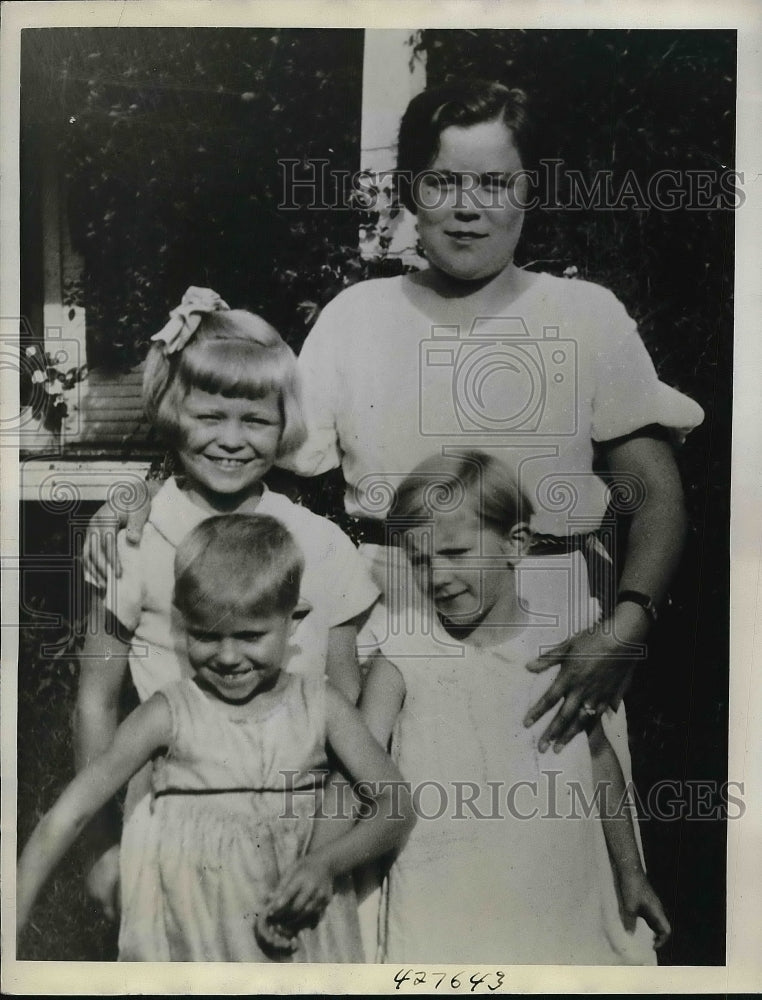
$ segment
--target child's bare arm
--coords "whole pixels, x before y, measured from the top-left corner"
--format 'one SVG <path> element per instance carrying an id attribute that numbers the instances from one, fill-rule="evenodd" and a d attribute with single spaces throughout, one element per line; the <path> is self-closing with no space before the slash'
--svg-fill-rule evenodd
<path id="1" fill-rule="evenodd" d="M 39 891 L 68 848 L 94 815 L 150 758 L 157 749 L 167 744 L 171 731 L 171 718 L 166 700 L 160 695 L 155 695 L 131 714 L 119 728 L 110 747 L 76 776 L 34 830 L 20 857 L 17 884 L 17 930 L 23 928 Z"/>
<path id="2" fill-rule="evenodd" d="M 388 660 L 380 654 L 373 658 L 360 701 L 360 709 L 367 726 L 382 748 L 386 749 L 395 723 L 403 704 L 406 692 L 405 683 L 398 669 Z"/>
<path id="3" fill-rule="evenodd" d="M 354 823 L 350 814 L 354 805 L 359 805 L 359 801 L 347 787 L 346 778 L 337 774 L 332 774 L 325 787 L 322 798 L 323 810 L 314 823 L 310 850 L 316 850 L 347 831 Z M 333 684 L 354 704 L 360 692 L 360 678 L 356 655 L 356 629 L 352 624 L 331 628 L 332 644 L 329 644 L 329 663 L 332 648 L 336 655 L 333 661 L 333 669 L 329 666 L 328 675 Z M 372 700 L 377 712 L 381 686 L 372 668 L 368 681 L 376 692 Z M 343 662 L 346 668 L 351 659 L 352 669 L 337 668 L 338 664 Z M 367 695 L 363 695 L 363 704 L 367 703 Z M 397 705 L 394 718 L 400 709 Z M 391 667 L 395 674 L 399 675 L 395 668 Z M 363 709 L 367 724 L 368 718 Z"/>
<path id="4" fill-rule="evenodd" d="M 654 947 L 662 946 L 672 932 L 660 901 L 649 882 L 643 868 L 637 843 L 623 774 L 617 757 L 605 734 L 599 718 L 588 733 L 594 788 L 600 791 L 601 818 L 607 845 L 619 886 L 623 924 L 628 931 L 635 930 L 637 916 L 643 916 L 655 934 Z"/>
<path id="5" fill-rule="evenodd" d="M 328 638 L 328 645 L 326 663 L 326 673 L 329 679 L 352 703 L 356 704 L 361 688 L 361 680 L 357 657 L 357 629 L 355 621 L 349 621 L 330 628 Z"/>
<path id="6" fill-rule="evenodd" d="M 128 543 L 135 546 L 139 545 L 145 525 L 150 515 L 152 498 L 156 495 L 167 475 L 162 474 L 161 478 L 147 478 L 144 483 L 145 491 L 140 506 L 128 512 L 121 508 L 112 506 L 108 501 L 101 506 L 90 519 L 83 549 L 83 563 L 86 577 L 101 590 L 105 590 L 109 577 L 112 573 L 117 578 L 121 577 L 122 569 L 116 541 L 116 534 L 122 528 L 126 529 L 125 536 Z"/>
<path id="7" fill-rule="evenodd" d="M 333 627 L 329 630 L 326 669 L 329 680 L 355 705 L 359 695 L 361 684 L 357 656 L 357 629 L 353 620 Z M 351 816 L 345 815 L 345 805 L 349 798 L 346 778 L 338 773 L 332 773 L 328 779 L 321 793 L 322 808 L 317 811 L 311 838 L 311 849 L 316 849 L 336 838 L 352 825 Z"/>
<path id="8" fill-rule="evenodd" d="M 74 718 L 75 763 L 79 771 L 103 753 L 111 745 L 117 728 L 119 699 L 123 679 L 128 666 L 129 636 L 124 628 L 105 607 L 101 599 L 95 598 L 91 609 L 88 632 L 80 658 L 79 683 Z"/>
<path id="9" fill-rule="evenodd" d="M 118 722 L 119 696 L 128 661 L 127 631 L 111 616 L 100 599 L 95 598 L 91 612 L 88 633 L 80 659 L 79 685 L 74 715 L 75 766 L 78 772 L 106 751 L 112 745 Z M 119 821 L 115 807 L 103 808 L 89 825 L 87 832 L 87 853 L 91 860 L 87 865 L 86 886 L 88 894 L 99 903 L 108 919 L 116 919 L 118 906 L 118 861 Z"/>
<path id="10" fill-rule="evenodd" d="M 368 810 L 351 829 L 332 842 L 309 852 L 307 856 L 286 875 L 274 892 L 269 908 L 269 919 L 277 923 L 291 924 L 306 910 L 314 909 L 315 901 L 330 896 L 333 878 L 384 855 L 402 842 L 415 823 L 409 792 L 398 770 L 370 732 L 358 711 L 336 690 L 328 689 L 327 734 L 332 747 L 354 780 L 362 785 L 370 802 Z"/>
<path id="11" fill-rule="evenodd" d="M 259 933 L 264 941 L 274 947 L 283 948 L 287 941 L 286 928 L 294 932 L 320 915 L 331 897 L 333 876 L 328 877 L 319 863 L 313 868 L 314 862 L 332 850 L 331 845 L 338 840 L 345 842 L 344 838 L 356 825 L 354 816 L 350 816 L 344 821 L 329 819 L 316 823 L 305 864 L 309 871 L 310 888 L 299 900 L 299 905 L 287 904 L 290 883 L 284 880 L 274 895 L 268 919 L 260 924 Z M 386 747 L 395 721 L 405 696 L 404 682 L 396 667 L 381 656 L 376 656 L 367 677 L 361 698 L 361 712 L 369 731 L 382 749 Z M 349 812 L 356 811 L 363 803 L 353 790 L 349 795 L 323 799 L 323 807 L 329 810 L 339 803 Z M 282 924 L 282 930 L 274 935 L 267 921 Z M 293 874 L 301 880 L 305 872 L 294 870 Z"/>

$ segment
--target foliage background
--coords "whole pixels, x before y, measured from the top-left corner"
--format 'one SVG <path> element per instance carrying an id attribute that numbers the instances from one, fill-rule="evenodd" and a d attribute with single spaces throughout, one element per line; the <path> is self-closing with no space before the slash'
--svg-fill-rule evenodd
<path id="1" fill-rule="evenodd" d="M 269 29 L 27 29 L 22 38 L 22 217 L 33 217 L 42 196 L 36 171 L 37 156 L 54 151 L 69 190 L 67 211 L 76 247 L 84 254 L 83 281 L 66 294 L 88 310 L 88 363 L 122 370 L 142 359 L 148 339 L 189 284 L 213 286 L 230 302 L 262 312 L 297 350 L 321 307 L 345 285 L 373 274 L 399 271 L 398 261 L 363 262 L 357 251 L 358 226 L 375 218 L 358 210 L 277 210 L 283 181 L 277 158 L 327 158 L 332 169 L 356 170 L 359 160 L 362 35 L 361 31 Z M 628 700 L 636 778 L 645 790 L 661 779 L 722 781 L 726 776 L 730 415 L 732 358 L 733 221 L 731 211 L 547 211 L 529 212 L 518 263 L 559 274 L 569 267 L 615 291 L 637 321 L 662 378 L 699 400 L 707 418 L 679 453 L 691 517 L 690 543 L 667 610 Z M 425 54 L 431 84 L 462 73 L 497 77 L 531 92 L 542 141 L 539 151 L 591 176 L 595 169 L 612 169 L 616 183 L 631 168 L 644 182 L 657 169 L 733 168 L 736 34 L 728 31 L 428 31 L 412 35 L 411 59 Z M 46 577 L 25 571 L 24 619 L 21 632 L 19 718 L 19 834 L 22 841 L 71 773 L 68 725 L 76 679 L 76 641 L 70 630 L 72 583 L 54 587 Z M 642 828 L 651 872 L 673 922 L 674 936 L 661 961 L 679 964 L 721 964 L 724 956 L 725 824 L 645 821 Z M 21 958 L 92 959 L 114 956 L 114 935 L 82 897 L 76 857 L 53 881 L 21 946 Z M 25 554 L 74 563 L 69 524 L 89 509 L 26 504 L 21 512 Z M 329 476 L 308 484 L 276 480 L 342 523 L 339 478 Z M 22 301 L 33 316 L 33 255 L 39 249 L 33 240 L 23 244 Z M 58 657 L 43 649 L 53 638 L 62 641 Z"/>

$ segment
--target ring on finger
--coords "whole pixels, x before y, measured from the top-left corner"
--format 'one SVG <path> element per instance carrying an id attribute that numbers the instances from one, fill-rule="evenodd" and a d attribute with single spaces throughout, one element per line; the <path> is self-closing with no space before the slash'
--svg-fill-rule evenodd
<path id="1" fill-rule="evenodd" d="M 592 717 L 597 715 L 597 709 L 591 703 L 586 701 L 581 706 L 579 710 L 579 714 L 584 717 Z"/>

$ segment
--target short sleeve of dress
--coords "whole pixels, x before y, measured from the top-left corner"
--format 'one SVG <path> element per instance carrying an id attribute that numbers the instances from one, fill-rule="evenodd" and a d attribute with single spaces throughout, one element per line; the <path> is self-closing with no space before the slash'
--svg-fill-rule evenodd
<path id="1" fill-rule="evenodd" d="M 323 562 L 325 577 L 325 591 L 328 604 L 328 622 L 330 627 L 344 623 L 366 611 L 378 598 L 379 592 L 371 577 L 365 562 L 347 535 L 333 523 L 324 518 L 326 527 L 325 536 L 325 554 Z"/>
<path id="2" fill-rule="evenodd" d="M 592 439 L 599 441 L 607 441 L 626 435 L 651 424 L 658 424 L 670 430 L 678 443 L 703 420 L 703 410 L 695 401 L 659 380 L 656 370 L 634 323 L 618 300 L 610 293 L 605 293 L 601 302 L 602 335 L 598 345 L 595 367 L 595 386 L 593 402 Z"/>
<path id="3" fill-rule="evenodd" d="M 341 310 L 337 310 L 334 303 L 329 303 L 324 309 L 305 341 L 299 354 L 298 363 L 307 433 L 307 439 L 297 451 L 279 460 L 278 465 L 303 476 L 315 476 L 338 467 L 341 461 L 336 422 L 336 404 L 338 397 L 338 376 L 336 362 L 336 342 L 341 323 Z"/>
<path id="4" fill-rule="evenodd" d="M 107 609 L 131 632 L 135 631 L 139 623 L 144 603 L 143 561 L 142 546 L 129 545 L 126 541 L 126 531 L 120 530 L 117 536 L 117 551 L 122 569 L 121 577 L 117 578 L 111 573 L 108 580 L 104 602 Z"/>
<path id="5" fill-rule="evenodd" d="M 388 651 L 386 647 L 389 633 L 389 611 L 387 605 L 379 600 L 374 606 L 366 621 L 358 634 L 358 655 L 361 665 L 376 655 L 387 655 Z"/>

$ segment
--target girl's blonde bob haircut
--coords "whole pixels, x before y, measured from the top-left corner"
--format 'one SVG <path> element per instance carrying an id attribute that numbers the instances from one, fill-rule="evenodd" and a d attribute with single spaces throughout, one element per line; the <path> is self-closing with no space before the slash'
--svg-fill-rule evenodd
<path id="1" fill-rule="evenodd" d="M 260 317 L 244 310 L 219 310 L 203 314 L 198 328 L 184 349 L 167 355 L 164 342 L 157 342 L 152 345 L 147 358 L 143 382 L 143 399 L 144 411 L 164 441 L 172 447 L 178 446 L 180 434 L 179 406 L 193 388 L 230 398 L 259 399 L 273 392 L 278 392 L 282 423 L 282 429 L 277 457 L 282 457 L 296 450 L 305 440 L 306 434 L 295 355 L 273 327 Z"/>
<path id="2" fill-rule="evenodd" d="M 472 450 L 453 456 L 434 455 L 417 465 L 397 488 L 395 504 L 388 518 L 389 524 L 431 520 L 438 513 L 461 509 L 475 512 L 484 526 L 506 535 L 519 523 L 528 524 L 534 512 L 532 504 L 507 466 L 494 455 L 476 450 Z"/>

